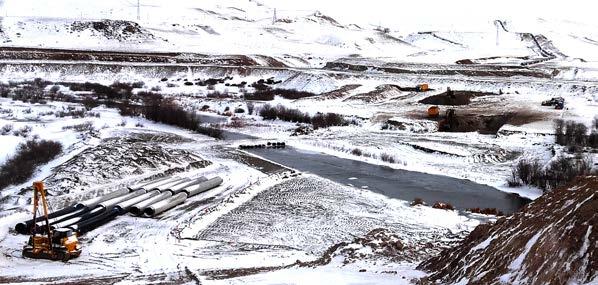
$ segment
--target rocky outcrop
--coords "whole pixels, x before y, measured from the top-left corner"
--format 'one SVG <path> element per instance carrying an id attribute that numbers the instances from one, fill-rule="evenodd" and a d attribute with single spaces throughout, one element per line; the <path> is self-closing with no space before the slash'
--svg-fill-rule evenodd
<path id="1" fill-rule="evenodd" d="M 574 284 L 591 282 L 598 279 L 598 176 L 592 176 L 577 179 L 573 184 L 546 194 L 529 204 L 521 211 L 509 217 L 499 219 L 496 223 L 479 225 L 459 246 L 445 250 L 439 255 L 420 264 L 418 268 L 432 273 L 426 279 L 432 282 L 470 284 Z"/>

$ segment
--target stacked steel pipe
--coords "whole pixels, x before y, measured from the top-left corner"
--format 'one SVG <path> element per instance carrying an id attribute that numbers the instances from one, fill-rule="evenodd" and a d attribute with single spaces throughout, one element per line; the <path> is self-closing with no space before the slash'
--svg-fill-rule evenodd
<path id="1" fill-rule="evenodd" d="M 81 234 L 94 229 L 110 221 L 119 215 L 129 212 L 133 215 L 140 216 L 144 214 L 148 217 L 153 217 L 185 202 L 187 198 L 217 187 L 223 182 L 222 178 L 216 177 L 208 180 L 204 177 L 195 178 L 163 177 L 146 182 L 134 184 L 125 189 L 118 190 L 101 196 L 82 201 L 48 215 L 51 229 L 68 228 Z M 28 234 L 33 227 L 43 231 L 46 230 L 40 218 L 29 220 L 17 224 L 14 229 L 21 234 Z"/>

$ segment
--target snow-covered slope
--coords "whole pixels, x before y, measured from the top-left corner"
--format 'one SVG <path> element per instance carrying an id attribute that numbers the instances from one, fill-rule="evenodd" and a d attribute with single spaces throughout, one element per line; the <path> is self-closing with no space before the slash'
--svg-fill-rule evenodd
<path id="1" fill-rule="evenodd" d="M 598 214 L 596 210 L 598 205 L 598 177 L 594 176 L 580 179 L 570 186 L 549 193 L 539 198 L 511 217 L 498 220 L 494 225 L 484 224 L 479 226 L 457 247 L 444 251 L 441 255 L 423 263 L 419 268 L 435 272 L 429 278 L 443 283 L 480 284 L 581 284 L 598 280 L 598 261 L 597 232 Z"/>
<path id="2" fill-rule="evenodd" d="M 287 57 L 291 63 L 294 55 L 315 63 L 340 56 L 355 55 L 415 62 L 453 63 L 458 60 L 482 58 L 491 63 L 520 63 L 522 59 L 543 59 L 552 55 L 570 64 L 581 64 L 585 61 L 598 61 L 598 35 L 594 26 L 581 23 L 552 20 L 519 18 L 500 22 L 490 17 L 456 17 L 447 22 L 444 18 L 429 16 L 406 22 L 404 16 L 385 26 L 367 24 L 375 21 L 376 15 L 363 15 L 359 24 L 339 21 L 314 9 L 277 10 L 282 4 L 269 6 L 255 1 L 182 1 L 168 2 L 152 0 L 142 1 L 138 15 L 135 3 L 123 0 L 87 1 L 85 5 L 73 0 L 36 1 L 6 0 L 2 5 L 3 16 L 1 37 L 4 46 L 15 46 L 140 51 L 181 51 L 214 54 L 263 54 Z M 128 22 L 102 22 L 102 19 L 123 20 Z M 530 34 L 545 40 L 537 41 Z"/>

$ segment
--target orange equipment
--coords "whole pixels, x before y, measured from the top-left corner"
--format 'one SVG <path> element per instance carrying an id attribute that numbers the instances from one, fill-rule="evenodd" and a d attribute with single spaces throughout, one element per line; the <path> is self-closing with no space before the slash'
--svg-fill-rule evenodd
<path id="1" fill-rule="evenodd" d="M 431 118 L 436 118 L 438 117 L 440 112 L 440 108 L 437 106 L 433 106 L 428 108 L 428 117 Z"/>
<path id="2" fill-rule="evenodd" d="M 427 83 L 423 83 L 425 84 L 420 84 L 416 86 L 417 93 L 418 92 L 425 92 L 429 90 L 429 87 Z"/>
<path id="3" fill-rule="evenodd" d="M 43 182 L 33 182 L 34 197 L 33 202 L 33 221 L 36 221 L 36 217 L 40 200 L 43 207 L 43 217 L 45 222 L 46 234 L 36 233 L 38 229 L 36 222 L 32 223 L 31 235 L 27 244 L 23 248 L 22 255 L 29 258 L 42 259 L 59 260 L 66 261 L 72 258 L 78 257 L 81 253 L 81 247 L 75 234 L 70 229 L 60 228 L 53 231 L 51 230 L 48 219 L 48 206 Z"/>

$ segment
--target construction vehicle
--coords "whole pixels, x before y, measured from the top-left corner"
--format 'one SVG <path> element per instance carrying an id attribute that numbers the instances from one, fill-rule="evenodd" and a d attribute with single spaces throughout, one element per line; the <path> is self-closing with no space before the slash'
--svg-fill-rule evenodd
<path id="1" fill-rule="evenodd" d="M 542 101 L 541 105 L 544 106 L 552 106 L 556 107 L 554 108 L 559 110 L 564 108 L 565 99 L 561 97 L 554 97 L 548 100 Z"/>
<path id="2" fill-rule="evenodd" d="M 456 121 L 456 117 L 455 110 L 453 109 L 447 109 L 445 115 L 445 117 L 440 121 L 438 126 L 440 131 L 450 131 L 454 126 L 455 128 Z"/>
<path id="3" fill-rule="evenodd" d="M 429 106 L 427 113 L 429 118 L 437 118 L 439 116 L 440 112 L 440 108 L 437 106 L 431 106 L 430 108 Z"/>
<path id="4" fill-rule="evenodd" d="M 43 210 L 43 217 L 42 221 L 45 222 L 45 233 L 41 233 L 40 229 L 33 223 L 30 230 L 31 234 L 27 244 L 23 247 L 22 256 L 30 258 L 68 261 L 69 259 L 78 257 L 81 253 L 81 247 L 76 236 L 71 229 L 63 228 L 59 228 L 55 230 L 51 230 L 48 218 L 48 206 L 43 182 L 38 181 L 33 183 L 33 190 L 34 194 L 33 201 L 33 220 L 36 221 L 38 211 L 40 202 L 41 202 Z"/>

